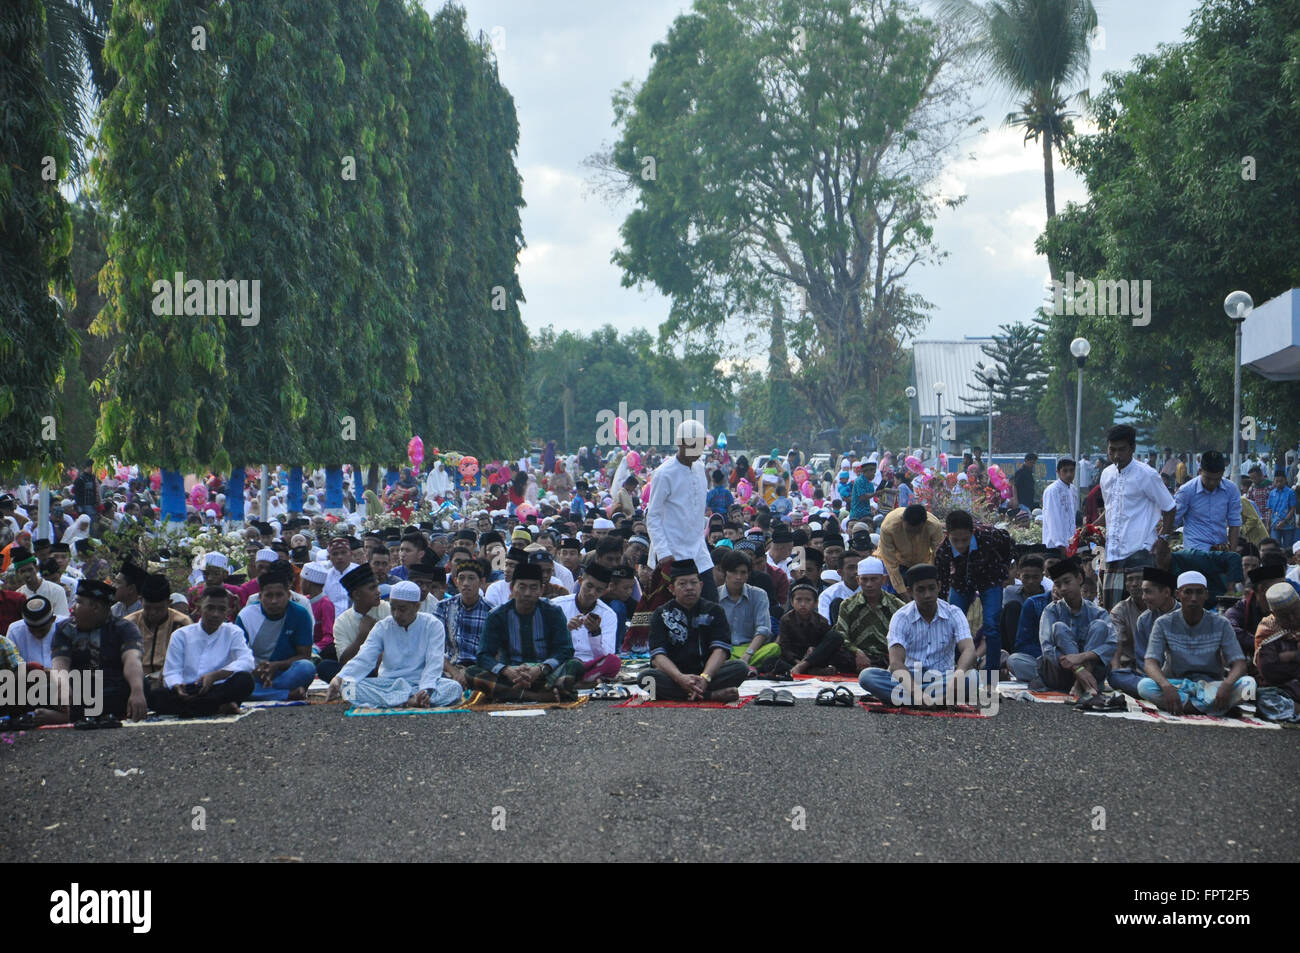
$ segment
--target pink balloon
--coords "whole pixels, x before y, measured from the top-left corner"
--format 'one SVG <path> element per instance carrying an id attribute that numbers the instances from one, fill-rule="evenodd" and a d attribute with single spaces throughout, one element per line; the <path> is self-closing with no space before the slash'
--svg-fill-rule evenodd
<path id="1" fill-rule="evenodd" d="M 807 482 L 809 478 L 808 470 L 801 466 L 795 469 L 792 474 L 792 477 L 795 483 L 801 486 Z"/>
<path id="2" fill-rule="evenodd" d="M 1004 500 L 1009 500 L 1011 496 L 1011 491 L 1009 487 L 1004 486 L 1000 492 L 1001 498 Z"/>
<path id="3" fill-rule="evenodd" d="M 628 430 L 626 421 L 621 417 L 617 417 L 615 423 L 615 435 L 620 445 L 625 446 L 627 445 Z"/>
<path id="4" fill-rule="evenodd" d="M 814 491 L 811 482 L 806 479 L 800 484 L 800 491 L 803 496 L 807 498 L 811 498 Z"/>
<path id="5" fill-rule="evenodd" d="M 939 453 L 939 460 L 940 468 L 946 471 L 948 466 L 948 455 L 944 452 Z"/>
<path id="6" fill-rule="evenodd" d="M 408 458 L 413 463 L 414 471 L 417 475 L 424 458 L 424 446 L 421 438 L 417 435 L 412 437 L 408 444 Z"/>
<path id="7" fill-rule="evenodd" d="M 526 519 L 528 516 L 533 515 L 538 511 L 529 503 L 523 503 L 516 507 L 516 515 L 521 521 Z"/>
<path id="8" fill-rule="evenodd" d="M 743 501 L 748 501 L 754 489 L 747 479 L 741 479 L 737 485 L 737 496 Z"/>
<path id="9" fill-rule="evenodd" d="M 905 458 L 905 464 L 909 470 L 915 473 L 919 473 L 923 468 L 923 464 L 921 460 L 913 454 Z"/>
<path id="10" fill-rule="evenodd" d="M 637 451 L 633 450 L 628 452 L 626 460 L 629 470 L 633 472 L 637 471 L 641 465 L 641 456 Z"/>
<path id="11" fill-rule="evenodd" d="M 988 472 L 990 476 L 1002 473 L 1000 466 L 997 464 L 991 464 L 988 468 Z"/>
<path id="12" fill-rule="evenodd" d="M 650 482 L 647 482 L 642 491 L 642 501 L 643 505 L 647 505 L 650 497 Z"/>

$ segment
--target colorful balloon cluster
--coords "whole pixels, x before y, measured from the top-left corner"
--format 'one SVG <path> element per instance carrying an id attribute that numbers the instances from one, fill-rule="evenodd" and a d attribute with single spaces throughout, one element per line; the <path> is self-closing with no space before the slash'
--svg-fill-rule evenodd
<path id="1" fill-rule="evenodd" d="M 1011 486 L 1004 473 L 998 464 L 991 464 L 988 468 L 988 474 L 989 482 L 998 493 L 1003 501 L 1011 499 Z"/>

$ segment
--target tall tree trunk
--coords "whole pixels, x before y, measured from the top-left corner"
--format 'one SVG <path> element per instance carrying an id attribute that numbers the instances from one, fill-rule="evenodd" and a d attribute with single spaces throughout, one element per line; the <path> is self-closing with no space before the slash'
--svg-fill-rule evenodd
<path id="1" fill-rule="evenodd" d="M 1049 223 L 1056 215 L 1054 192 L 1053 146 L 1050 135 L 1044 133 L 1042 137 L 1046 210 L 1047 219 Z M 1059 272 L 1055 256 L 1049 251 L 1049 271 L 1053 281 L 1059 280 Z"/>

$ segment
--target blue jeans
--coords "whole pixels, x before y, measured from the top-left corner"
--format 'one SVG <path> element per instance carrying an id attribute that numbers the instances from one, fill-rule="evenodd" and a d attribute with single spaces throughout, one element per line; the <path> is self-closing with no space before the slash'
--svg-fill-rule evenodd
<path id="1" fill-rule="evenodd" d="M 870 667 L 860 672 L 859 683 L 868 693 L 889 706 L 897 707 L 900 701 L 894 698 L 894 692 L 901 684 L 889 670 Z M 918 680 L 916 670 L 911 670 L 912 677 L 919 682 L 924 695 L 931 698 L 931 705 L 946 701 L 944 684 L 950 673 L 934 671 L 921 672 Z M 981 704 L 978 675 L 972 671 L 959 676 L 963 682 L 963 694 L 959 701 L 963 704 Z M 914 701 L 902 699 L 904 705 L 913 705 Z"/>
<path id="2" fill-rule="evenodd" d="M 986 655 L 984 668 L 989 671 L 999 671 L 1001 666 L 1000 616 L 1003 602 L 1003 589 L 999 585 L 977 594 L 982 604 L 983 618 L 982 630 Z M 947 601 L 964 613 L 970 608 L 970 597 L 951 588 L 948 593 Z"/>
<path id="3" fill-rule="evenodd" d="M 1275 539 L 1282 545 L 1284 552 L 1289 553 L 1291 548 L 1294 544 L 1297 534 L 1297 529 L 1293 526 L 1285 528 L 1274 528 L 1271 535 Z"/>
<path id="4" fill-rule="evenodd" d="M 270 687 L 263 686 L 258 680 L 250 699 L 254 701 L 286 701 L 291 690 L 299 687 L 306 688 L 312 683 L 316 676 L 316 667 L 310 659 L 298 659 L 274 678 Z"/>

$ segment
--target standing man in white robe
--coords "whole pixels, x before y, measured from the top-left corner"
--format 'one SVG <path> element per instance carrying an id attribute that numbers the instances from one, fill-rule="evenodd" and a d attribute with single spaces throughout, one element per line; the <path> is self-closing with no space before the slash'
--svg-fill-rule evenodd
<path id="1" fill-rule="evenodd" d="M 699 573 L 702 588 L 701 597 L 712 602 L 718 601 L 717 584 L 713 577 L 713 564 L 707 544 L 708 514 L 706 504 L 708 480 L 701 458 L 706 450 L 704 425 L 694 418 L 685 420 L 678 426 L 675 438 L 677 453 L 660 464 L 654 472 L 647 509 L 646 521 L 651 543 L 649 563 L 652 568 L 664 560 L 693 560 Z"/>

